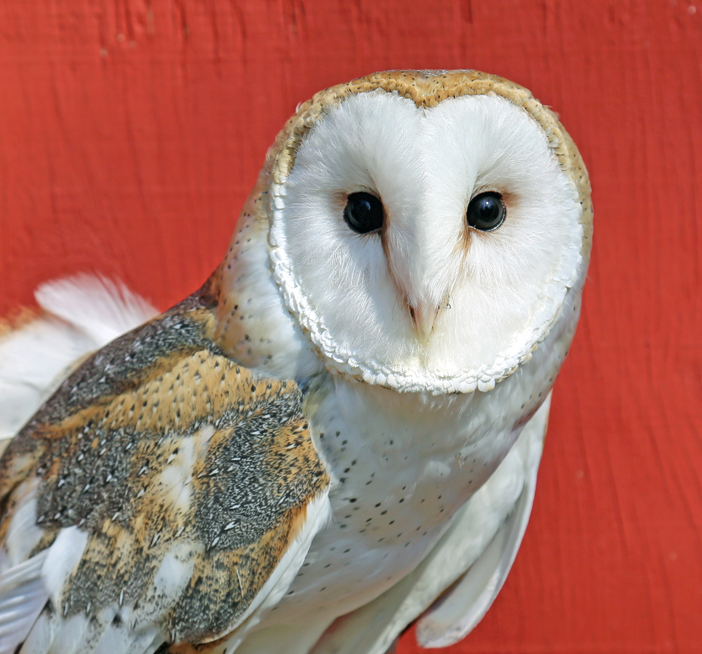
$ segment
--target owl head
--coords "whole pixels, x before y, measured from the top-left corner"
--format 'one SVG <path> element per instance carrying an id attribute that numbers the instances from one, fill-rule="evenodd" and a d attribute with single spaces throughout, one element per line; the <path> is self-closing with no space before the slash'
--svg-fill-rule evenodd
<path id="1" fill-rule="evenodd" d="M 299 107 L 275 141 L 245 213 L 244 226 L 253 217 L 265 232 L 268 270 L 295 327 L 307 338 L 327 369 L 347 377 L 401 391 L 427 391 L 433 394 L 487 392 L 528 360 L 558 322 L 568 297 L 580 294 L 588 260 L 593 225 L 588 175 L 575 145 L 557 119 L 524 88 L 501 78 L 473 71 L 382 72 L 322 91 Z M 243 238 L 239 232 L 229 252 L 239 252 Z"/>

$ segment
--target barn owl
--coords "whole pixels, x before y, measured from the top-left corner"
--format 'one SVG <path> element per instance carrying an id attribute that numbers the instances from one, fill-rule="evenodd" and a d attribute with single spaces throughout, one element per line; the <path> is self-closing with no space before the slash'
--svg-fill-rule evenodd
<path id="1" fill-rule="evenodd" d="M 474 71 L 382 72 L 322 91 L 300 106 L 274 142 L 221 265 L 197 292 L 79 361 L 12 439 L 0 463 L 0 652 L 147 654 L 210 652 L 222 654 L 384 654 L 400 634 L 414 620 L 421 646 L 439 648 L 459 641 L 481 619 L 504 582 L 528 523 L 553 383 L 574 336 L 591 243 L 592 215 L 588 177 L 579 153 L 555 115 L 514 82 Z M 110 327 L 121 299 L 95 301 L 101 292 L 69 285 L 44 289 L 45 305 L 65 321 L 44 317 L 44 328 L 79 334 L 86 324 Z M 2 347 L 18 355 L 12 333 Z"/>

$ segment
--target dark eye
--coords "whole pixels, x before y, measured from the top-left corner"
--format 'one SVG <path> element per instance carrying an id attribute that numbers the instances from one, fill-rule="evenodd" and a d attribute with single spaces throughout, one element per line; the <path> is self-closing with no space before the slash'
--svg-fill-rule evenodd
<path id="1" fill-rule="evenodd" d="M 504 222 L 506 215 L 506 208 L 501 195 L 495 192 L 487 192 L 478 195 L 471 200 L 468 206 L 467 213 L 467 221 L 470 226 L 482 231 L 492 231 L 496 229 Z"/>
<path id="2" fill-rule="evenodd" d="M 344 220 L 353 231 L 363 234 L 374 231 L 382 227 L 384 214 L 382 202 L 376 197 L 368 193 L 362 192 L 357 192 L 349 195 L 344 211 Z"/>

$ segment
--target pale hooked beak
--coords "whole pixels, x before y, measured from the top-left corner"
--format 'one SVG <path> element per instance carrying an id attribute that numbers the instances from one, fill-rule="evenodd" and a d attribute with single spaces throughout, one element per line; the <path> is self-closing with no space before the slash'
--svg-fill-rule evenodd
<path id="1" fill-rule="evenodd" d="M 435 321 L 441 308 L 440 306 L 432 306 L 428 304 L 420 303 L 413 306 L 409 306 L 410 315 L 414 324 L 415 331 L 418 339 L 423 346 L 427 345 L 432 332 Z"/>

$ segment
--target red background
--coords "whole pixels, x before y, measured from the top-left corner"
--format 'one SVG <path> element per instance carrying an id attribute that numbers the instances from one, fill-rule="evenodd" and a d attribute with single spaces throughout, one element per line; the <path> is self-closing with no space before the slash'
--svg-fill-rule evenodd
<path id="1" fill-rule="evenodd" d="M 43 280 L 90 269 L 119 277 L 163 309 L 196 288 L 222 257 L 240 209 L 271 141 L 297 103 L 326 86 L 386 68 L 477 68 L 518 81 L 559 112 L 590 168 L 595 202 L 595 243 L 581 326 L 557 386 L 533 517 L 511 576 L 485 621 L 453 653 L 657 653 L 702 651 L 702 329 L 700 185 L 702 153 L 702 1 L 629 2 L 487 1 L 435 2 L 345 0 L 4 0 L 0 4 L 0 316 L 32 301 L 32 290 Z M 399 652 L 416 652 L 411 632 L 404 637 Z"/>

